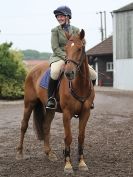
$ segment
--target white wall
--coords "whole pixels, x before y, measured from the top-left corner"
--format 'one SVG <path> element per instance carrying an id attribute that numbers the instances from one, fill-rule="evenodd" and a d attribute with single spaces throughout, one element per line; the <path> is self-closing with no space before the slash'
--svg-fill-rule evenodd
<path id="1" fill-rule="evenodd" d="M 133 11 L 129 11 L 125 12 L 113 13 L 113 55 L 114 69 L 113 78 L 113 87 L 116 88 L 126 90 L 133 90 Z"/>
<path id="2" fill-rule="evenodd" d="M 133 58 L 133 11 L 126 11 L 128 12 L 123 12 L 114 14 L 113 19 L 113 32 L 115 43 L 115 53 L 116 59 L 127 58 Z"/>
<path id="3" fill-rule="evenodd" d="M 126 90 L 133 90 L 133 58 L 131 59 L 118 59 L 114 60 L 114 88 L 116 88 Z"/>

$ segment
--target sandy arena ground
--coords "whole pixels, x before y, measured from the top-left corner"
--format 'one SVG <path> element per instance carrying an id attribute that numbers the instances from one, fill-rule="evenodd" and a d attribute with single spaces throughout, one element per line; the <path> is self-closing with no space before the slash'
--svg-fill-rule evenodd
<path id="1" fill-rule="evenodd" d="M 78 119 L 72 118 L 72 124 L 73 140 L 71 148 L 72 163 L 74 170 L 74 174 L 66 176 L 83 177 L 133 177 L 133 92 L 129 92 L 121 91 L 113 89 L 96 88 L 95 109 L 91 111 L 91 115 L 86 128 L 85 148 L 84 152 L 87 165 L 88 165 L 89 171 L 87 172 L 79 172 L 78 168 L 77 153 Z M 22 118 L 23 110 L 23 101 L 19 101 L 11 102 L 0 101 L 0 177 L 62 177 L 66 175 L 63 170 L 64 166 L 63 147 L 64 147 L 63 138 L 64 134 L 63 131 L 62 114 L 57 113 L 52 123 L 51 134 L 51 144 L 58 157 L 58 162 L 50 162 L 45 155 L 43 149 L 43 143 L 36 139 L 32 126 L 32 116 L 29 123 L 29 127 L 26 134 L 24 144 L 24 152 L 25 156 L 23 160 L 18 161 L 15 159 L 16 151 L 16 147 L 19 139 L 20 133 L 20 123 Z"/>

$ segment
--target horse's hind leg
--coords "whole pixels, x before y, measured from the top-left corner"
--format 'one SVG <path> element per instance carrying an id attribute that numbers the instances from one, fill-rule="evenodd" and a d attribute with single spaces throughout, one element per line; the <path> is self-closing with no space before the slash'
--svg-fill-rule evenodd
<path id="1" fill-rule="evenodd" d="M 23 148 L 24 136 L 28 127 L 28 124 L 30 117 L 33 107 L 33 105 L 29 104 L 26 105 L 25 103 L 23 118 L 21 124 L 21 131 L 20 140 L 19 144 L 17 148 L 17 152 L 16 159 L 18 159 L 19 160 L 23 158 Z"/>
<path id="2" fill-rule="evenodd" d="M 50 137 L 50 133 L 51 123 L 54 117 L 55 113 L 55 111 L 49 110 L 46 111 L 46 116 L 44 120 L 43 126 L 44 134 L 44 148 L 45 152 L 48 157 L 50 161 L 56 161 L 57 159 L 56 155 L 51 149 L 49 141 Z"/>

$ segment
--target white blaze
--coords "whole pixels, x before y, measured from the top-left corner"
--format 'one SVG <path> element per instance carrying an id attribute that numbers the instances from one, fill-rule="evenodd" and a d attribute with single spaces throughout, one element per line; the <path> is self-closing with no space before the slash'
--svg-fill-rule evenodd
<path id="1" fill-rule="evenodd" d="M 74 45 L 74 43 L 72 43 L 71 46 L 72 48 Z"/>

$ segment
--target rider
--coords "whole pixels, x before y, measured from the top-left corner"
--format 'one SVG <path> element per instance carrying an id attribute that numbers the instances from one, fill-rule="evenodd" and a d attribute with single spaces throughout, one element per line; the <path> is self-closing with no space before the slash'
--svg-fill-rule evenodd
<path id="1" fill-rule="evenodd" d="M 70 20 L 72 17 L 71 9 L 69 7 L 65 6 L 61 6 L 54 10 L 53 12 L 56 18 L 59 23 L 59 26 L 56 27 L 51 30 L 51 45 L 53 52 L 52 56 L 50 57 L 50 61 L 51 71 L 49 83 L 48 88 L 48 101 L 46 107 L 48 109 L 56 109 L 56 101 L 53 94 L 57 86 L 58 82 L 58 78 L 62 67 L 65 63 L 66 54 L 64 48 L 68 40 L 66 36 L 65 37 L 65 32 L 67 32 L 70 34 L 74 35 L 79 33 L 79 28 L 78 28 L 74 26 L 70 25 Z"/>

